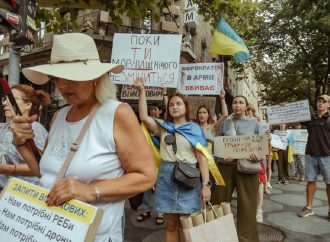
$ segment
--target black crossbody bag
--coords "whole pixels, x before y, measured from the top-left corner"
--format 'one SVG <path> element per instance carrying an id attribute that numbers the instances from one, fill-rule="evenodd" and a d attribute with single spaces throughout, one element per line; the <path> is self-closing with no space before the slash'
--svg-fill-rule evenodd
<path id="1" fill-rule="evenodd" d="M 175 165 L 172 172 L 172 180 L 179 185 L 187 189 L 192 189 L 196 187 L 197 187 L 198 183 L 200 183 L 200 170 L 187 163 L 181 162 L 176 159 Z M 165 136 L 164 140 L 166 144 L 171 145 L 174 153 L 176 156 L 177 148 L 175 133 L 173 134 L 169 134 Z"/>

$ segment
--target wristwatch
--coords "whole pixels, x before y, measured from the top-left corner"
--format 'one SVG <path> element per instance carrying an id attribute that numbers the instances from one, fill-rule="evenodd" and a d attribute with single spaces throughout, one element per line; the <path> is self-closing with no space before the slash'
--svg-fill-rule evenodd
<path id="1" fill-rule="evenodd" d="M 210 181 L 203 182 L 202 185 L 207 187 L 211 187 L 212 186 L 212 182 L 209 180 Z"/>

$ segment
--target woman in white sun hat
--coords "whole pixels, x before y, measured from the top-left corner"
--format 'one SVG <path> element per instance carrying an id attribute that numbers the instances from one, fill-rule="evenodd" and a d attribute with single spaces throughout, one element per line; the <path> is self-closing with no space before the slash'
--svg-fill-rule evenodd
<path id="1" fill-rule="evenodd" d="M 106 63 L 101 63 L 94 40 L 89 36 L 78 32 L 54 36 L 50 64 L 37 66 L 23 69 L 23 74 L 32 82 L 36 84 L 43 84 L 52 79 L 60 93 L 70 105 L 59 110 L 54 116 L 48 138 L 48 142 L 39 165 L 35 159 L 27 158 L 29 167 L 41 175 L 40 182 L 41 186 L 51 189 L 46 202 L 48 206 L 59 205 L 72 199 L 77 199 L 98 206 L 104 210 L 103 218 L 96 235 L 95 242 L 122 241 L 122 220 L 124 205 L 124 199 L 149 189 L 155 184 L 155 171 L 152 153 L 141 130 L 137 119 L 134 113 L 128 105 L 116 101 L 116 88 L 114 84 L 109 78 L 109 72 L 118 73 L 122 71 L 123 66 Z M 22 157 L 31 157 L 31 153 L 25 144 L 27 140 L 33 137 L 33 132 L 29 124 L 32 118 L 16 117 L 12 120 L 13 141 Z M 57 182 L 55 180 L 71 147 L 87 118 L 95 106 L 99 107 L 66 172 L 65 178 Z"/>

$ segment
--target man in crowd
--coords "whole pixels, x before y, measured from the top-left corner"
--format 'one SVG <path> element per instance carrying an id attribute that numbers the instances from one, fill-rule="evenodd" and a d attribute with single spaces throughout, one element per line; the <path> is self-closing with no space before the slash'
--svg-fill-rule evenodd
<path id="1" fill-rule="evenodd" d="M 298 216 L 303 217 L 307 217 L 314 214 L 312 207 L 314 195 L 316 190 L 316 182 L 318 174 L 322 174 L 324 181 L 326 184 L 326 189 L 328 200 L 329 207 L 328 214 L 328 219 L 330 222 L 330 115 L 329 111 L 330 103 L 330 97 L 327 95 L 322 95 L 318 97 L 317 96 L 316 111 L 312 117 L 311 121 L 304 123 L 307 128 L 309 134 L 306 149 L 306 175 L 307 184 L 306 188 L 307 204 L 298 214 Z"/>

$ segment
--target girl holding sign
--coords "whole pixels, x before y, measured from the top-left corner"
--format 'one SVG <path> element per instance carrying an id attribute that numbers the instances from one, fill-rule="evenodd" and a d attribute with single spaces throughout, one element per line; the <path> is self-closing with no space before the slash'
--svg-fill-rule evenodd
<path id="1" fill-rule="evenodd" d="M 224 187 L 217 186 L 212 196 L 213 204 L 218 204 L 222 202 L 231 202 L 234 189 L 236 188 L 237 192 L 237 229 L 239 240 L 247 242 L 258 242 L 259 238 L 257 228 L 256 214 L 257 204 L 258 180 L 258 173 L 250 174 L 240 172 L 237 167 L 237 160 L 232 159 L 229 154 L 223 158 L 218 158 L 218 166 L 223 175 L 226 186 Z M 231 118 L 226 119 L 215 136 L 225 136 L 248 135 L 260 134 L 262 131 L 257 120 L 246 117 L 245 112 L 248 106 L 248 100 L 243 96 L 237 96 L 233 98 L 232 107 L 233 113 Z M 254 162 L 259 163 L 260 159 L 256 154 L 252 154 L 249 159 Z"/>
<path id="2" fill-rule="evenodd" d="M 13 136 L 10 130 L 10 123 L 0 123 L 0 190 L 4 188 L 10 176 L 14 176 L 23 180 L 36 184 L 39 180 L 36 173 L 31 170 L 26 164 L 19 153 L 16 148 L 12 143 Z M 18 106 L 23 116 L 28 117 L 34 115 L 38 117 L 42 108 L 50 104 L 51 100 L 48 94 L 40 90 L 36 90 L 30 86 L 22 84 L 12 86 L 11 90 Z M 35 135 L 34 141 L 38 149 L 41 151 L 43 150 L 48 132 L 45 129 L 39 122 L 36 121 L 32 123 L 32 128 Z M 5 116 L 9 121 L 16 115 L 11 105 L 6 97 L 2 97 L 2 103 Z"/>
<path id="3" fill-rule="evenodd" d="M 135 86 L 139 92 L 139 114 L 141 120 L 153 134 L 160 137 L 160 154 L 161 162 L 155 189 L 155 203 L 154 207 L 157 212 L 163 212 L 167 227 L 166 236 L 166 242 L 180 242 L 180 216 L 193 213 L 200 210 L 202 201 L 208 201 L 211 195 L 208 166 L 206 158 L 202 152 L 207 152 L 206 149 L 202 150 L 198 148 L 200 144 L 206 146 L 206 141 L 200 127 L 195 123 L 189 121 L 189 107 L 188 103 L 182 94 L 176 93 L 169 97 L 165 122 L 153 118 L 148 116 L 147 105 L 144 88 L 144 79 L 138 78 L 135 82 Z M 174 169 L 177 162 L 189 164 L 191 168 L 195 169 L 198 162 L 201 176 L 201 182 L 197 183 L 197 186 L 190 189 L 187 189 L 174 181 L 171 177 Z"/>
<path id="4" fill-rule="evenodd" d="M 204 105 L 199 106 L 197 110 L 197 122 L 200 126 L 202 129 L 204 134 L 207 141 L 212 143 L 214 137 L 216 132 L 225 119 L 228 117 L 228 111 L 227 106 L 225 100 L 225 94 L 226 94 L 224 90 L 221 90 L 220 95 L 222 113 L 221 117 L 217 120 L 211 122 L 213 117 L 211 116 L 210 109 Z"/>

